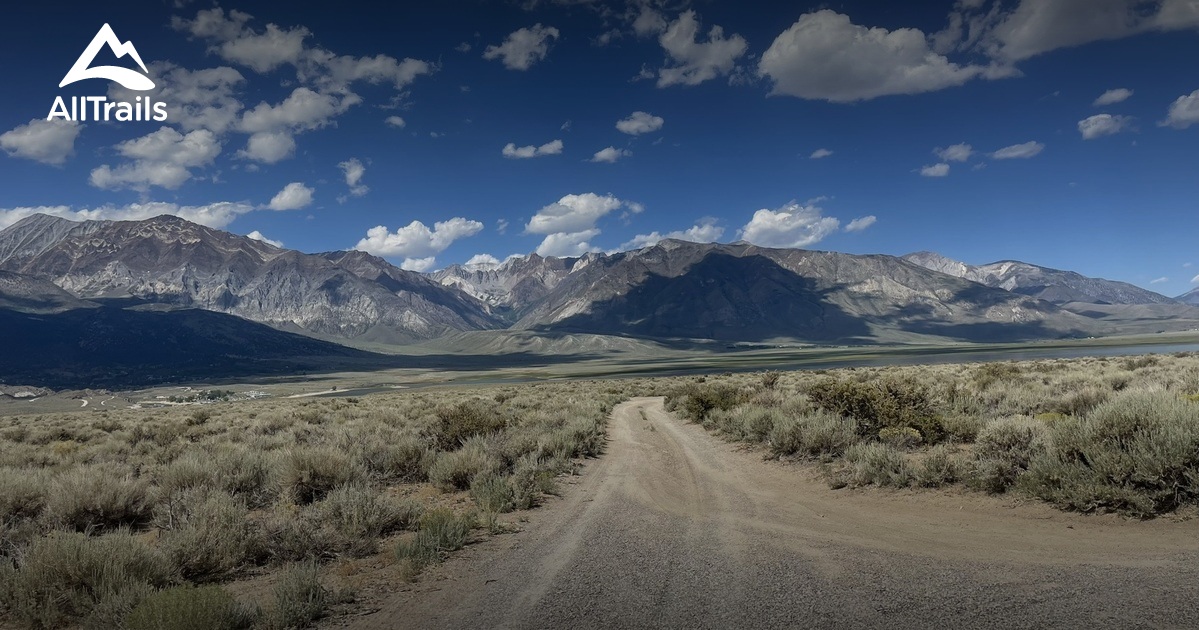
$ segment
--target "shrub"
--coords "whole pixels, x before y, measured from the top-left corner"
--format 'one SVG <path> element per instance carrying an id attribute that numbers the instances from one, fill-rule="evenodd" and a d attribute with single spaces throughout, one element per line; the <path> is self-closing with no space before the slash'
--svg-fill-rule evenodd
<path id="1" fill-rule="evenodd" d="M 1053 424 L 1049 429 L 1052 447 L 1032 462 L 1021 488 L 1064 508 L 1082 511 L 1111 510 L 1141 517 L 1167 512 L 1199 500 L 1199 407 L 1168 392 L 1126 392 L 1081 418 L 1070 418 Z"/>
<path id="2" fill-rule="evenodd" d="M 418 482 L 427 480 L 427 471 L 432 454 L 425 445 L 415 438 L 406 436 L 391 440 L 379 437 L 360 447 L 361 459 L 368 471 L 382 479 L 406 482 Z"/>
<path id="3" fill-rule="evenodd" d="M 80 533 L 58 531 L 35 540 L 24 555 L 12 580 L 12 608 L 18 617 L 30 626 L 40 628 L 57 627 L 67 623 L 82 621 L 91 626 L 117 627 L 136 603 L 153 589 L 167 586 L 174 577 L 170 562 L 164 555 L 133 538 L 126 529 L 99 537 L 89 537 Z"/>
<path id="4" fill-rule="evenodd" d="M 714 410 L 720 410 L 727 411 L 745 402 L 747 398 L 746 394 L 736 386 L 724 384 L 693 383 L 680 389 L 669 397 L 672 401 L 671 409 L 680 409 L 686 418 L 696 422 L 701 422 Z"/>
<path id="5" fill-rule="evenodd" d="M 768 442 L 773 453 L 779 455 L 838 456 L 859 440 L 856 421 L 828 412 L 820 410 L 797 417 L 785 418 L 774 426 L 768 438 Z"/>
<path id="6" fill-rule="evenodd" d="M 285 570 L 274 588 L 275 603 L 267 618 L 267 625 L 271 628 L 305 628 L 324 615 L 332 600 L 332 593 L 322 585 L 319 575 L 319 566 L 314 562 L 304 562 Z"/>
<path id="7" fill-rule="evenodd" d="M 950 448 L 943 444 L 932 448 L 917 468 L 915 472 L 915 484 L 922 487 L 933 488 L 954 483 L 961 478 L 961 468 L 957 460 L 953 459 Z"/>
<path id="8" fill-rule="evenodd" d="M 1016 382 L 1021 379 L 1023 372 L 1020 367 L 1013 363 L 1006 362 L 985 363 L 971 372 L 971 377 L 977 389 L 984 390 L 997 382 Z"/>
<path id="9" fill-rule="evenodd" d="M 136 527 L 149 521 L 154 503 L 148 484 L 144 481 L 119 472 L 112 466 L 82 466 L 58 475 L 50 485 L 44 514 L 47 521 L 55 526 L 81 531 L 92 530 L 112 530 L 123 526 Z"/>
<path id="10" fill-rule="evenodd" d="M 281 473 L 281 486 L 288 497 L 297 504 L 305 505 L 324 498 L 330 491 L 345 484 L 361 480 L 363 476 L 361 470 L 352 465 L 350 458 L 343 452 L 327 447 L 301 447 L 289 450 L 284 456 Z"/>
<path id="11" fill-rule="evenodd" d="M 900 451 L 886 444 L 875 442 L 862 442 L 853 445 L 846 450 L 842 466 L 832 473 L 830 484 L 835 487 L 874 485 L 886 487 L 905 487 L 911 484 L 913 475 L 905 457 Z"/>
<path id="12" fill-rule="evenodd" d="M 940 441 L 944 435 L 939 418 L 934 411 L 929 392 L 925 387 L 909 380 L 885 379 L 879 382 L 869 384 L 850 381 L 827 381 L 814 385 L 807 394 L 815 404 L 828 411 L 858 420 L 858 432 L 863 437 L 875 437 L 881 429 L 888 427 L 907 427 L 917 430 L 926 442 L 933 443 Z"/>
<path id="13" fill-rule="evenodd" d="M 967 443 L 975 441 L 984 424 L 982 418 L 972 414 L 949 414 L 941 418 L 941 424 L 945 434 L 945 438 L 960 442 Z"/>
<path id="14" fill-rule="evenodd" d="M 439 408 L 436 413 L 437 420 L 434 431 L 434 438 L 440 450 L 449 451 L 462 446 L 472 437 L 483 436 L 503 430 L 507 425 L 507 419 L 498 413 L 496 405 L 480 400 L 473 400 L 448 407 Z"/>
<path id="15" fill-rule="evenodd" d="M 450 509 L 438 508 L 426 512 L 421 518 L 420 528 L 412 540 L 399 543 L 396 548 L 395 553 L 398 559 L 409 564 L 414 574 L 429 565 L 440 561 L 448 553 L 462 548 L 465 544 L 468 536 L 475 523 L 473 514 L 455 515 Z"/>
<path id="16" fill-rule="evenodd" d="M 488 444 L 480 435 L 468 439 L 462 447 L 456 451 L 439 453 L 429 469 L 429 480 L 444 491 L 467 490 L 477 475 L 499 471 L 500 464 L 497 458 L 491 454 Z"/>
<path id="17" fill-rule="evenodd" d="M 240 630 L 251 627 L 257 619 L 257 611 L 242 605 L 220 586 L 181 586 L 163 590 L 147 596 L 133 609 L 125 620 L 126 630 Z"/>
<path id="18" fill-rule="evenodd" d="M 488 513 L 495 514 L 508 512 L 515 508 L 515 492 L 508 479 L 494 475 L 481 475 L 475 477 L 470 486 L 470 494 L 480 509 Z"/>
<path id="19" fill-rule="evenodd" d="M 380 537 L 406 528 L 413 524 L 419 516 L 420 510 L 419 505 L 398 503 L 389 497 L 364 485 L 347 485 L 334 490 L 322 501 L 312 506 L 311 513 L 313 520 L 337 533 L 341 539 L 340 548 L 354 557 L 363 557 L 377 552 L 377 544 Z"/>
<path id="20" fill-rule="evenodd" d="M 164 521 L 159 546 L 173 561 L 183 576 L 193 581 L 208 581 L 222 578 L 234 572 L 247 562 L 261 557 L 263 546 L 254 529 L 247 523 L 247 508 L 228 494 L 217 491 L 194 490 L 170 499 L 159 507 L 159 520 Z"/>
<path id="21" fill-rule="evenodd" d="M 878 436 L 881 441 L 894 447 L 901 449 L 910 449 L 919 445 L 923 440 L 919 431 L 910 427 L 905 426 L 901 427 L 885 427 L 880 430 Z"/>
<path id="22" fill-rule="evenodd" d="M 777 386 L 781 377 L 781 373 L 777 371 L 766 371 L 761 376 L 761 384 L 764 389 L 770 390 L 774 390 Z"/>
<path id="23" fill-rule="evenodd" d="M 996 421 L 985 427 L 978 435 L 974 450 L 975 459 L 969 479 L 971 487 L 993 493 L 1002 493 L 1014 485 L 1018 477 L 1027 470 L 1033 458 L 1044 452 L 1046 448 L 1046 428 L 1044 424 L 1027 418 L 1016 418 Z"/>
<path id="24" fill-rule="evenodd" d="M 46 475 L 39 471 L 21 470 L 10 468 L 0 468 L 0 524 L 35 519 L 41 515 L 46 505 L 47 484 Z"/>
<path id="25" fill-rule="evenodd" d="M 1076 416 L 1086 414 L 1107 400 L 1110 396 L 1110 391 L 1093 387 L 1089 387 L 1072 392 L 1061 399 L 1050 403 L 1047 407 L 1048 411 L 1066 415 Z"/>

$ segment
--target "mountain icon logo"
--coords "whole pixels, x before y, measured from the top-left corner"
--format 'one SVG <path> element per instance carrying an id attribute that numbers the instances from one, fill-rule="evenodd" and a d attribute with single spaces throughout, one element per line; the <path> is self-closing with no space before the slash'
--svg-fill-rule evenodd
<path id="1" fill-rule="evenodd" d="M 102 46 L 107 45 L 118 58 L 128 55 L 135 61 L 144 73 L 148 71 L 132 42 L 121 42 L 109 24 L 105 23 L 98 32 L 59 84 L 60 88 L 81 80 L 98 78 L 113 81 L 130 90 L 145 91 L 153 89 L 156 85 L 149 77 L 131 69 L 117 66 L 102 66 L 90 67 Z"/>

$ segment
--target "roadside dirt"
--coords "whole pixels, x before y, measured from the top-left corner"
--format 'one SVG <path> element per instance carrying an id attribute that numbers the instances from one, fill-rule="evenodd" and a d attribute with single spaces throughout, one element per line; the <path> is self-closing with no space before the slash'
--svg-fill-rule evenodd
<path id="1" fill-rule="evenodd" d="M 1132 521 L 1113 516 L 1093 517 L 1064 513 L 1039 503 L 1018 504 L 973 493 L 829 490 L 808 468 L 781 464 L 722 441 L 664 411 L 661 398 L 638 398 L 614 410 L 607 451 L 555 502 L 531 513 L 523 531 L 473 545 L 426 574 L 410 589 L 391 595 L 374 614 L 339 621 L 355 628 L 623 628 L 971 627 L 976 628 L 1093 627 L 1199 627 L 1199 520 Z"/>

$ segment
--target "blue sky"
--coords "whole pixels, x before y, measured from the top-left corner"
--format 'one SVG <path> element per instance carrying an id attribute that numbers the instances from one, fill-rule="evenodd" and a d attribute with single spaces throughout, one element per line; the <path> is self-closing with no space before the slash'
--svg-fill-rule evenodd
<path id="1" fill-rule="evenodd" d="M 168 212 L 237 233 L 261 235 L 305 252 L 360 247 L 413 269 L 434 269 L 484 254 L 498 258 L 535 251 L 561 255 L 635 247 L 665 235 L 866 253 L 931 250 L 974 264 L 1013 258 L 1130 282 L 1174 296 L 1193 287 L 1199 259 L 1192 242 L 1199 226 L 1199 78 L 1191 68 L 1199 53 L 1199 6 L 1187 0 L 1028 0 L 909 3 L 854 1 L 816 3 L 559 0 L 403 3 L 381 12 L 375 3 L 338 2 L 336 12 L 261 2 L 26 6 L 9 10 L 0 49 L 8 74 L 0 125 L 4 190 L 0 203 L 0 228 L 39 209 L 74 218 L 138 218 Z M 138 93 L 96 78 L 59 88 L 58 83 L 103 23 L 136 47 L 157 87 L 147 94 L 169 105 L 166 123 L 44 121 L 56 96 L 92 95 L 132 101 Z M 96 62 L 132 67 L 136 63 L 103 50 Z"/>

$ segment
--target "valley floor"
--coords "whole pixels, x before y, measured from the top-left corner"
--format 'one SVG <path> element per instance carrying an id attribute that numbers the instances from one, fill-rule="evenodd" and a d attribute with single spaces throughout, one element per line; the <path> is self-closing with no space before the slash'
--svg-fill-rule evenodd
<path id="1" fill-rule="evenodd" d="M 1199 610 L 1187 603 L 1199 600 L 1199 521 L 1167 517 L 1148 522 L 1066 513 L 1038 502 L 1022 503 L 965 491 L 833 491 L 807 467 L 764 460 L 761 454 L 718 439 L 665 411 L 661 398 L 635 398 L 615 408 L 610 425 L 608 449 L 558 501 L 532 513 L 522 532 L 473 545 L 422 577 L 419 583 L 379 603 L 373 614 L 333 623 L 363 629 L 403 628 L 832 627 L 1199 627 Z"/>

